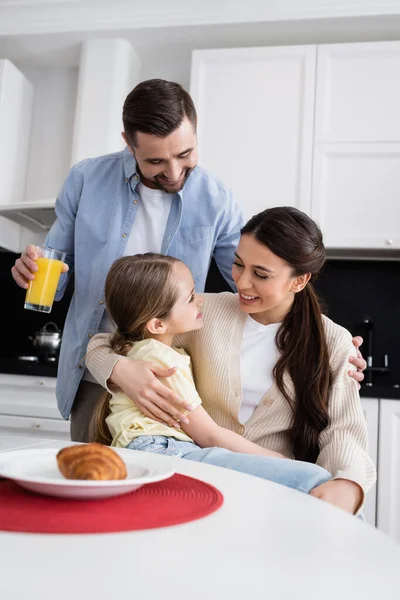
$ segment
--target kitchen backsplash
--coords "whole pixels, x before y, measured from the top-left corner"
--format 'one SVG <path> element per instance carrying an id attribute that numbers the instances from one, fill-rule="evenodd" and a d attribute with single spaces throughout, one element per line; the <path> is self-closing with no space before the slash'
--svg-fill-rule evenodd
<path id="1" fill-rule="evenodd" d="M 345 327 L 355 335 L 361 335 L 365 340 L 361 350 L 366 359 L 367 353 L 367 330 L 363 322 L 365 317 L 373 322 L 373 366 L 384 366 L 384 355 L 388 354 L 389 368 L 387 373 L 373 373 L 373 385 L 371 392 L 381 386 L 391 388 L 395 385 L 400 385 L 400 261 L 358 260 L 330 259 L 315 285 L 324 304 L 325 312 L 331 319 Z M 206 291 L 215 292 L 230 289 L 212 262 L 207 282 Z"/>
<path id="2" fill-rule="evenodd" d="M 24 309 L 25 290 L 16 285 L 11 275 L 11 268 L 19 255 L 8 252 L 0 252 L 0 312 L 3 332 L 7 330 L 7 335 L 3 340 L 0 349 L 0 364 L 3 359 L 23 355 L 31 355 L 34 351 L 29 336 L 33 336 L 35 332 L 39 330 L 48 322 L 53 322 L 62 330 L 73 291 L 73 280 L 72 277 L 63 298 L 60 302 L 55 302 L 50 314 L 36 312 Z"/>
<path id="3" fill-rule="evenodd" d="M 374 386 L 392 387 L 400 384 L 400 262 L 392 261 L 378 261 L 336 260 L 330 259 L 316 285 L 325 305 L 328 316 L 348 329 L 355 335 L 360 334 L 367 340 L 364 322 L 365 317 L 373 321 L 373 350 L 374 366 L 383 366 L 385 353 L 389 356 L 389 373 L 373 373 Z M 37 313 L 23 309 L 25 291 L 17 287 L 11 276 L 10 270 L 18 255 L 5 252 L 0 254 L 0 311 L 3 321 L 3 330 L 8 332 L 0 349 L 0 370 L 2 359 L 28 354 L 33 350 L 28 336 L 33 336 L 46 322 L 53 321 L 62 330 L 73 289 L 72 277 L 63 299 L 54 304 L 51 314 Z M 220 274 L 213 260 L 206 285 L 206 290 L 213 293 L 230 289 Z M 365 358 L 367 354 L 366 340 L 362 349 Z"/>

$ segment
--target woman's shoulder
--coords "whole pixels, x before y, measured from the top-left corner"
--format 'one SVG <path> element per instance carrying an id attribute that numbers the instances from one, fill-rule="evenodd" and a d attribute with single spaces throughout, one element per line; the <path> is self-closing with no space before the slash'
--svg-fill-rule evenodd
<path id="1" fill-rule="evenodd" d="M 205 293 L 201 295 L 204 300 L 204 305 L 203 314 L 206 314 L 207 312 L 215 314 L 222 313 L 220 314 L 228 313 L 232 312 L 233 313 L 239 310 L 239 301 L 237 293 L 227 292 L 222 292 L 218 293 Z"/>
<path id="2" fill-rule="evenodd" d="M 325 315 L 322 315 L 323 324 L 328 345 L 332 345 L 333 346 L 339 343 L 346 343 L 351 342 L 352 336 L 350 332 L 344 327 L 333 321 Z"/>
<path id="3" fill-rule="evenodd" d="M 340 366 L 344 359 L 356 354 L 355 348 L 352 342 L 353 335 L 344 327 L 336 323 L 324 315 L 323 316 L 323 321 L 330 360 L 332 369 L 335 370 Z M 346 368 L 350 369 L 351 365 L 347 363 L 346 359 Z"/>

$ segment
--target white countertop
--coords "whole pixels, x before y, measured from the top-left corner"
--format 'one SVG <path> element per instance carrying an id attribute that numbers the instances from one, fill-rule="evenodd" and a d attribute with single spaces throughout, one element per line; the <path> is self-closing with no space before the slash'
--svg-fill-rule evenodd
<path id="1" fill-rule="evenodd" d="M 314 498 L 264 480 L 232 471 L 181 459 L 159 456 L 159 460 L 173 461 L 177 472 L 200 478 L 216 486 L 224 495 L 224 505 L 218 511 L 203 519 L 182 525 L 153 530 L 118 534 L 86 535 L 48 535 L 0 533 L 0 597 L 6 600 L 41 600 L 55 597 L 59 600 L 108 600 L 112 598 L 136 598 L 164 600 L 186 596 L 192 600 L 246 600 L 250 598 L 339 600 L 347 598 L 369 600 L 400 598 L 400 547 L 382 533 L 340 510 Z M 0 435 L 0 452 L 29 445 L 32 439 L 22 438 L 14 443 Z M 52 441 L 38 443 L 34 440 L 34 447 L 64 447 L 66 442 Z"/>

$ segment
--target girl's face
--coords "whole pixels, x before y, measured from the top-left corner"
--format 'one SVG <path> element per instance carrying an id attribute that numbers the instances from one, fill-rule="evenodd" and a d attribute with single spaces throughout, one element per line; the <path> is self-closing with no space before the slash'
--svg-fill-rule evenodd
<path id="1" fill-rule="evenodd" d="M 169 317 L 165 321 L 169 335 L 175 335 L 189 331 L 200 329 L 203 325 L 202 312 L 203 298 L 194 292 L 194 282 L 193 277 L 188 267 L 181 262 L 173 263 L 171 275 L 178 289 L 178 298 L 173 308 Z"/>
<path id="2" fill-rule="evenodd" d="M 237 256 L 232 268 L 232 275 L 238 290 L 241 310 L 252 316 L 257 321 L 265 324 L 282 322 L 292 305 L 295 294 L 303 289 L 310 278 L 310 274 L 295 277 L 292 273 L 292 267 L 281 258 L 272 253 L 268 248 L 259 242 L 252 235 L 246 234 L 241 237 L 235 256 Z"/>

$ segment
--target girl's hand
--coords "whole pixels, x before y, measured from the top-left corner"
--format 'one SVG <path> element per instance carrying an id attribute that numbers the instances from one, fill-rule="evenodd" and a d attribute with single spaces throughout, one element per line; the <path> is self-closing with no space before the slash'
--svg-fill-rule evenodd
<path id="1" fill-rule="evenodd" d="M 363 338 L 359 336 L 353 338 L 353 344 L 357 350 L 357 357 L 351 356 L 348 361 L 355 366 L 358 370 L 349 370 L 348 375 L 354 379 L 360 384 L 364 380 L 364 375 L 363 371 L 367 368 L 367 364 L 362 355 L 359 349 L 363 342 Z"/>
<path id="2" fill-rule="evenodd" d="M 176 368 L 164 369 L 147 361 L 136 361 L 121 359 L 115 364 L 109 380 L 110 388 L 115 384 L 129 397 L 146 416 L 175 428 L 180 428 L 179 422 L 188 423 L 190 422 L 182 411 L 191 411 L 192 407 L 183 400 L 174 392 L 159 381 L 158 377 L 169 377 L 175 373 Z"/>
<path id="3" fill-rule="evenodd" d="M 344 479 L 334 479 L 326 482 L 318 486 L 311 491 L 309 495 L 319 498 L 339 507 L 348 512 L 354 514 L 359 507 L 363 499 L 363 492 L 360 486 L 356 483 L 352 481 Z"/>

